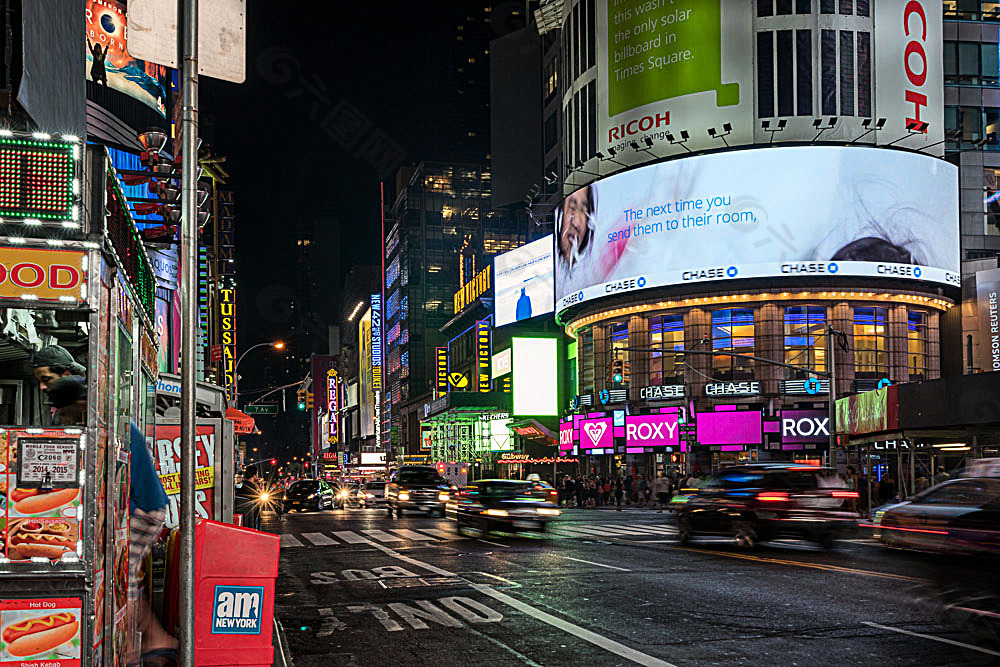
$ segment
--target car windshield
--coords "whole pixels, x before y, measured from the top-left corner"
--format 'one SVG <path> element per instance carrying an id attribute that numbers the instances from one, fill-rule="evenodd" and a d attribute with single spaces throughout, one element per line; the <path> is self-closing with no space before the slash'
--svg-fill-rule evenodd
<path id="1" fill-rule="evenodd" d="M 480 484 L 475 487 L 476 491 L 483 497 L 490 497 L 503 498 L 512 497 L 516 495 L 530 495 L 534 484 L 528 482 L 496 482 Z"/>
<path id="2" fill-rule="evenodd" d="M 304 480 L 293 483 L 288 491 L 297 492 L 315 491 L 318 487 L 318 481 L 312 480 Z"/>
<path id="3" fill-rule="evenodd" d="M 370 482 L 366 484 L 366 489 L 373 490 L 381 490 L 385 487 L 385 482 Z"/>
<path id="4" fill-rule="evenodd" d="M 914 503 L 923 504 L 978 506 L 997 501 L 1000 496 L 1000 490 L 995 480 L 972 479 L 956 481 L 930 489 L 914 499 Z"/>
<path id="5" fill-rule="evenodd" d="M 409 470 L 400 470 L 397 481 L 400 483 L 443 483 L 442 479 L 434 469 L 411 469 Z"/>

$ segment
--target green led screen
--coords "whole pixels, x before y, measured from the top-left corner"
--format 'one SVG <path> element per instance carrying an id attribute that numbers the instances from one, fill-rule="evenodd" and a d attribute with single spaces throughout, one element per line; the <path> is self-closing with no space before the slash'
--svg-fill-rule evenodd
<path id="1" fill-rule="evenodd" d="M 558 411 L 558 341 L 553 338 L 512 338 L 513 414 L 517 416 L 558 416 Z"/>
<path id="2" fill-rule="evenodd" d="M 77 217 L 73 183 L 75 176 L 75 154 L 79 149 L 77 144 L 15 137 L 0 136 L 0 217 L 7 218 L 33 219 L 43 222 L 75 221 Z"/>

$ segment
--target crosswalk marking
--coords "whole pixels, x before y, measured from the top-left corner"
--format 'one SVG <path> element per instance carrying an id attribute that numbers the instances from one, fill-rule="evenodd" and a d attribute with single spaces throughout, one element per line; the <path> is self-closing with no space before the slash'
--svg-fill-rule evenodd
<path id="1" fill-rule="evenodd" d="M 458 535 L 453 531 L 450 532 L 446 530 L 434 528 L 421 528 L 420 531 L 439 538 L 447 540 L 464 539 L 459 535 Z"/>
<path id="2" fill-rule="evenodd" d="M 408 529 L 391 529 L 393 533 L 395 533 L 405 538 L 417 541 L 436 541 L 433 537 L 427 536 Z"/>
<path id="3" fill-rule="evenodd" d="M 676 534 L 677 528 L 650 526 L 629 526 L 629 530 L 650 534 Z"/>
<path id="4" fill-rule="evenodd" d="M 332 531 L 334 535 L 345 541 L 347 544 L 361 544 L 369 542 L 368 538 L 359 535 L 353 531 Z"/>
<path id="5" fill-rule="evenodd" d="M 377 540 L 384 542 L 397 541 L 403 541 L 403 538 L 385 532 L 377 529 L 363 529 L 362 532 Z"/>
<path id="6" fill-rule="evenodd" d="M 280 548 L 291 547 L 301 547 L 305 545 L 291 534 L 280 534 Z"/>
<path id="7" fill-rule="evenodd" d="M 302 537 L 303 537 L 314 545 L 319 546 L 339 545 L 340 544 L 323 533 L 313 532 L 308 533 L 302 533 Z"/>

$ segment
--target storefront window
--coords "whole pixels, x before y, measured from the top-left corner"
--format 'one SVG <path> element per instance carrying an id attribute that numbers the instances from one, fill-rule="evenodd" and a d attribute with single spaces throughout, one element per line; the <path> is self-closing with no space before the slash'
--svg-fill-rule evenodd
<path id="1" fill-rule="evenodd" d="M 628 345 L 628 326 L 627 322 L 610 323 L 608 330 L 609 359 L 619 358 L 628 363 L 629 357 L 627 349 Z"/>
<path id="2" fill-rule="evenodd" d="M 824 306 L 796 306 L 785 308 L 784 335 L 785 363 L 817 371 L 825 371 L 825 345 L 824 338 L 826 327 L 826 315 Z M 810 376 L 806 372 L 786 368 L 786 379 L 802 379 Z"/>
<path id="3" fill-rule="evenodd" d="M 728 352 L 753 355 L 754 351 L 754 313 L 752 309 L 734 308 L 712 311 L 712 344 L 714 352 Z M 719 380 L 732 381 L 753 379 L 754 373 L 752 361 L 726 355 L 716 354 L 713 358 L 712 376 Z"/>
<path id="4" fill-rule="evenodd" d="M 88 350 L 88 315 L 83 311 L 0 308 L 0 426 L 38 426 L 81 425 L 86 423 Z"/>
<path id="5" fill-rule="evenodd" d="M 909 381 L 921 381 L 926 379 L 927 369 L 927 313 L 923 311 L 908 311 L 908 318 L 907 345 L 908 357 Z"/>
<path id="6" fill-rule="evenodd" d="M 854 311 L 854 358 L 856 379 L 869 379 L 876 380 L 889 377 L 889 368 L 888 337 L 886 324 L 888 311 L 884 308 L 872 307 L 856 307 Z"/>
<path id="7" fill-rule="evenodd" d="M 684 356 L 675 352 L 684 351 L 684 327 L 683 316 L 679 314 L 653 317 L 649 319 L 650 343 L 653 350 L 650 359 L 650 385 L 656 385 L 683 382 L 684 372 L 683 368 Z"/>

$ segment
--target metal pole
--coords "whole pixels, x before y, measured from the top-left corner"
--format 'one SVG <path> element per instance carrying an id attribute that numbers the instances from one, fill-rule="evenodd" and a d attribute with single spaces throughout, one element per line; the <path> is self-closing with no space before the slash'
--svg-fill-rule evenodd
<path id="1" fill-rule="evenodd" d="M 195 481 L 196 389 L 195 360 L 197 316 L 196 260 L 197 256 L 197 181 L 198 89 L 197 74 L 198 0 L 181 0 L 179 25 L 182 31 L 182 157 L 181 286 L 182 312 L 181 429 L 180 568 L 180 593 L 179 597 L 180 625 L 179 666 L 194 667 L 195 589 Z"/>
<path id="2" fill-rule="evenodd" d="M 827 333 L 829 374 L 830 373 L 828 399 L 828 421 L 829 443 L 828 466 L 836 467 L 836 446 L 837 442 L 836 427 L 836 406 L 837 384 L 836 353 L 835 330 L 830 326 Z"/>

